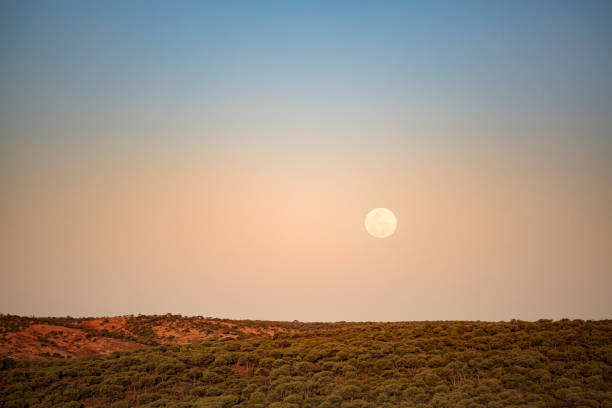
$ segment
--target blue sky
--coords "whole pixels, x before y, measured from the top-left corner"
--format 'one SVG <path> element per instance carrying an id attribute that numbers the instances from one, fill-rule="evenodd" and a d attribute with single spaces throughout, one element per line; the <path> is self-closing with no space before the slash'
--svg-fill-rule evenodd
<path id="1" fill-rule="evenodd" d="M 570 126 L 588 127 L 586 136 L 596 137 L 609 128 L 612 56 L 609 2 L 485 2 L 179 2 L 102 2 L 5 2 L 2 8 L 2 41 L 5 57 L 1 67 L 2 111 L 10 113 L 11 121 L 41 122 L 71 115 L 107 123 L 122 119 L 126 110 L 135 111 L 140 120 L 161 115 L 170 120 L 194 111 L 218 119 L 257 112 L 262 116 L 310 115 L 316 120 L 345 118 L 398 123 L 413 111 L 422 118 L 472 124 L 485 120 L 514 127 L 518 121 L 554 131 Z"/>

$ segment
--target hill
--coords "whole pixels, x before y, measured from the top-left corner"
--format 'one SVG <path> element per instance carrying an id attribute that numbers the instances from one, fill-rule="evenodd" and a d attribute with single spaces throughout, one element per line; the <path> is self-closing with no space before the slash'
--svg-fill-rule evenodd
<path id="1" fill-rule="evenodd" d="M 272 337 L 281 333 L 293 333 L 319 327 L 326 327 L 330 324 L 318 323 L 309 324 L 307 328 L 301 323 L 219 319 L 198 317 L 183 317 L 179 315 L 165 314 L 167 315 L 105 317 L 101 318 L 74 318 L 70 317 L 48 318 L 25 317 L 10 315 L 0 315 L 0 357 L 23 359 L 69 357 L 77 357 L 164 344 L 188 344 L 203 340 L 214 340 L 230 338 L 239 339 L 250 337 Z"/>
<path id="2" fill-rule="evenodd" d="M 58 318 L 43 319 L 2 316 L 2 349 L 6 356 L 0 364 L 0 407 L 192 407 L 268 407 L 272 408 L 465 407 L 612 407 L 612 321 L 551 320 L 496 322 L 306 323 L 237 321 L 166 315 L 91 319 Z M 55 350 L 57 358 L 32 359 L 41 352 L 51 354 Z"/>

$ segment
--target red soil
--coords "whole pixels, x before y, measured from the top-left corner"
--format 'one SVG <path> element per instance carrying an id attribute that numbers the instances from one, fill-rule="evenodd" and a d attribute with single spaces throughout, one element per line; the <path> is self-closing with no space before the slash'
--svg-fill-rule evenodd
<path id="1" fill-rule="evenodd" d="M 106 331 L 117 333 L 129 333 L 125 328 L 127 319 L 124 317 L 110 317 L 108 318 L 97 318 L 85 320 L 80 323 L 81 326 L 99 331 L 108 330 Z"/>
<path id="2" fill-rule="evenodd" d="M 257 322 L 239 321 L 231 322 L 199 317 L 183 317 L 170 315 L 135 317 L 131 316 L 102 318 L 80 319 L 65 318 L 49 319 L 23 318 L 3 315 L 0 318 L 0 358 L 7 357 L 22 359 L 83 356 L 144 347 L 153 344 L 173 344 L 182 345 L 204 340 L 243 337 L 271 337 L 278 333 L 295 333 L 294 329 L 276 326 L 270 322 Z"/>
<path id="3" fill-rule="evenodd" d="M 3 340 L 0 344 L 0 356 L 9 356 L 13 358 L 34 358 L 47 357 L 55 355 L 68 356 L 81 356 L 104 353 L 119 350 L 124 350 L 142 347 L 142 345 L 134 342 L 105 337 L 95 337 L 87 338 L 87 334 L 84 330 L 46 324 L 35 324 L 16 332 L 8 333 L 3 336 Z"/>

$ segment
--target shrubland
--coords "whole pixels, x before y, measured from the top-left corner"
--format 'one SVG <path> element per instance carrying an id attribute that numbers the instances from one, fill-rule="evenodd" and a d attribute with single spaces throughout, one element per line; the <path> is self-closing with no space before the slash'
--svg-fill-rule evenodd
<path id="1" fill-rule="evenodd" d="M 77 358 L 25 359 L 4 358 L 0 364 L 0 407 L 49 407 L 208 407 L 333 408 L 400 407 L 474 408 L 523 407 L 612 407 L 612 321 L 588 321 L 563 319 L 559 321 L 459 322 L 345 323 L 285 323 L 285 330 L 262 336 L 263 331 L 240 331 L 238 336 L 213 338 L 185 345 L 167 344 Z M 249 327 L 273 326 L 265 322 L 248 322 Z M 143 335 L 150 332 L 141 326 Z"/>

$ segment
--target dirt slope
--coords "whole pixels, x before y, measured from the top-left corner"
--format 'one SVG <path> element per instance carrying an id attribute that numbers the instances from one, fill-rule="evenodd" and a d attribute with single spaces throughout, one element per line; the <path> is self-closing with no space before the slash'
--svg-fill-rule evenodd
<path id="1" fill-rule="evenodd" d="M 278 334 L 290 334 L 297 331 L 299 324 L 282 322 L 236 321 L 197 317 L 185 317 L 169 314 L 161 316 L 129 316 L 94 318 L 41 318 L 0 315 L 0 358 L 32 359 L 36 358 L 73 357 L 97 354 L 163 344 L 175 344 L 179 345 L 212 339 L 255 337 L 272 337 Z"/>

